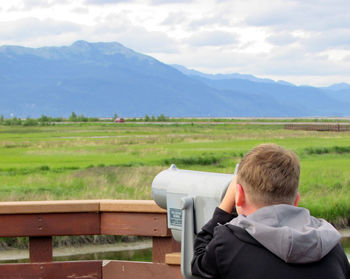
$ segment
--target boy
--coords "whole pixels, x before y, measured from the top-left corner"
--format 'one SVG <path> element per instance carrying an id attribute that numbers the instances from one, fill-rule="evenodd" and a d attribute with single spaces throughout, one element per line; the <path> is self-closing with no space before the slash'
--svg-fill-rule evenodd
<path id="1" fill-rule="evenodd" d="M 220 205 L 215 211 L 212 219 L 205 225 L 197 236 L 194 247 L 194 257 L 192 263 L 192 274 L 204 278 L 260 278 L 269 279 L 280 278 L 287 279 L 313 278 L 318 279 L 327 278 L 350 279 L 350 266 L 344 251 L 339 242 L 340 235 L 335 228 L 324 220 L 312 217 L 306 209 L 297 207 L 300 197 L 298 190 L 300 167 L 299 160 L 294 153 L 274 144 L 263 144 L 254 148 L 244 156 L 239 166 L 237 174 L 230 185 Z"/>

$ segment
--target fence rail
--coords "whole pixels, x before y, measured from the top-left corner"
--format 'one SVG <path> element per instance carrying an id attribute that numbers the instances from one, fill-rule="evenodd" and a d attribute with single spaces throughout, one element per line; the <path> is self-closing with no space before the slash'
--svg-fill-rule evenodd
<path id="1" fill-rule="evenodd" d="M 350 131 L 350 124 L 331 123 L 327 124 L 321 123 L 294 123 L 292 124 L 285 124 L 284 128 L 286 129 L 293 130 L 298 130 L 317 131 L 334 131 L 338 132 L 345 131 Z"/>
<path id="2" fill-rule="evenodd" d="M 180 271 L 179 259 L 180 244 L 174 241 L 167 227 L 166 211 L 158 207 L 153 201 L 111 200 L 90 200 L 86 201 L 55 201 L 33 202 L 0 202 L 0 220 L 1 228 L 0 237 L 29 237 L 29 247 L 30 263 L 18 264 L 0 264 L 0 279 L 20 278 L 51 279 L 61 278 L 78 279 L 103 279 L 134 278 L 141 279 L 182 278 Z M 111 235 L 148 236 L 152 237 L 152 262 L 108 261 L 86 261 L 52 262 L 52 236 L 66 236 L 83 235 Z"/>

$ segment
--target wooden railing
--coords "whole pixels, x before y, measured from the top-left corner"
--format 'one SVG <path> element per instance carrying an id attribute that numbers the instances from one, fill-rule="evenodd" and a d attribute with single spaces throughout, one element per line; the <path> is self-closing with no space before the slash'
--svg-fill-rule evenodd
<path id="1" fill-rule="evenodd" d="M 182 278 L 180 271 L 179 259 L 180 244 L 174 241 L 167 227 L 166 211 L 160 208 L 152 201 L 108 200 L 89 200 L 87 201 L 56 201 L 34 202 L 6 202 L 0 203 L 0 237 L 29 237 L 29 245 L 30 263 L 14 264 L 0 264 L 0 279 L 24 278 L 47 279 L 65 278 L 70 279 L 145 279 Z M 85 261 L 53 262 L 52 236 L 73 236 L 75 235 L 116 235 L 139 236 L 149 236 L 153 238 L 152 249 L 152 262 L 138 262 L 109 260 L 105 261 Z"/>

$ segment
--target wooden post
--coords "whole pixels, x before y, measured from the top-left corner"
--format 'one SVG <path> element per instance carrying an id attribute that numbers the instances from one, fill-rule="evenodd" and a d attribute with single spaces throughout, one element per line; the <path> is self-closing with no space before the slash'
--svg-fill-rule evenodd
<path id="1" fill-rule="evenodd" d="M 169 253 L 176 252 L 180 252 L 181 250 L 181 243 L 177 242 L 171 237 L 153 237 L 152 258 L 152 262 L 155 263 L 165 263 L 165 255 Z"/>
<path id="2" fill-rule="evenodd" d="M 53 253 L 52 248 L 52 239 L 51 235 L 46 237 L 30 237 L 29 240 L 29 247 L 30 261 L 31 263 L 42 262 L 52 262 Z"/>

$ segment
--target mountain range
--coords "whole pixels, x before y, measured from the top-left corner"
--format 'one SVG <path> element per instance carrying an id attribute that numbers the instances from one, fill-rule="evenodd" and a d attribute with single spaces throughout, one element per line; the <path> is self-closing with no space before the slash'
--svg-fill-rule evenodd
<path id="1" fill-rule="evenodd" d="M 116 113 L 121 116 L 132 117 L 163 114 L 168 116 L 219 117 L 290 117 L 313 116 L 350 116 L 350 85 L 345 83 L 319 88 L 308 86 L 297 86 L 285 81 L 275 81 L 268 79 L 261 79 L 252 75 L 234 74 L 206 74 L 177 65 L 168 65 L 149 56 L 138 53 L 118 43 L 91 43 L 84 41 L 78 41 L 69 46 L 33 48 L 17 46 L 0 46 L 0 115 L 23 117 L 38 117 L 43 114 L 51 116 L 68 116 L 73 112 L 87 116 L 107 117 Z"/>

